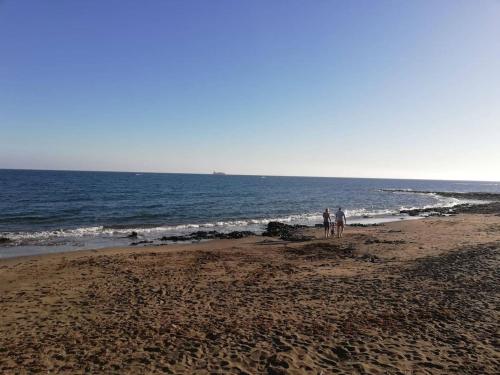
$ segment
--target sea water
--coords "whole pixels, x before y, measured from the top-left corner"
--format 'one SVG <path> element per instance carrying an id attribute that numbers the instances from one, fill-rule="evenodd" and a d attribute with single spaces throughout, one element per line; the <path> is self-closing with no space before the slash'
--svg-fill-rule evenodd
<path id="1" fill-rule="evenodd" d="M 500 183 L 491 182 L 339 178 L 258 176 L 144 173 L 55 171 L 0 170 L 0 237 L 7 237 L 11 241 L 0 246 L 0 257 L 4 257 L 104 247 L 129 245 L 132 241 L 125 237 L 133 231 L 139 233 L 139 240 L 156 240 L 165 235 L 184 234 L 199 230 L 216 230 L 222 232 L 237 230 L 262 231 L 269 221 L 277 220 L 291 224 L 311 225 L 322 221 L 321 213 L 328 206 L 332 211 L 342 206 L 350 222 L 377 222 L 410 218 L 399 214 L 400 209 L 440 206 L 452 206 L 466 201 L 453 198 L 446 198 L 433 194 L 414 194 L 411 190 L 425 191 L 486 192 L 500 192 Z M 387 191 L 383 189 L 407 189 L 408 193 Z"/>

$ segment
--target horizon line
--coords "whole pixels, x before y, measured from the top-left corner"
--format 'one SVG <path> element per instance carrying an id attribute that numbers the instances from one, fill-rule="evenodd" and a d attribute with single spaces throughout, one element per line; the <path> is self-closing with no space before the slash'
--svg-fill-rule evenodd
<path id="1" fill-rule="evenodd" d="M 345 176 L 320 176 L 288 175 L 278 175 L 256 174 L 238 174 L 226 173 L 222 176 L 226 177 L 231 176 L 268 177 L 288 177 L 311 178 L 327 178 L 350 179 L 374 179 L 397 180 L 424 181 L 446 181 L 469 182 L 487 182 L 500 183 L 500 180 L 478 180 L 456 179 L 414 178 L 381 177 L 367 177 Z M 190 172 L 168 172 L 146 171 L 128 171 L 106 170 L 90 170 L 68 169 L 54 169 L 20 168 L 4 168 L 0 167 L 0 171 L 4 170 L 23 171 L 35 171 L 58 172 L 83 172 L 106 173 L 130 173 L 153 174 L 170 174 L 193 175 L 213 175 L 213 172 L 202 173 Z"/>

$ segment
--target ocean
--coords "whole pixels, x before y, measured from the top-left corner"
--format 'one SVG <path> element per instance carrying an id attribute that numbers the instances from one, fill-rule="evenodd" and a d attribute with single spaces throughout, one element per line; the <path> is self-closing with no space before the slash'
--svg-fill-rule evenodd
<path id="1" fill-rule="evenodd" d="M 54 252 L 128 245 L 133 241 L 125 236 L 136 230 L 140 239 L 156 241 L 164 235 L 184 234 L 199 230 L 216 230 L 222 232 L 245 230 L 261 232 L 269 221 L 276 220 L 293 224 L 313 224 L 321 222 L 321 214 L 325 207 L 332 209 L 343 207 L 350 222 L 378 222 L 411 218 L 398 213 L 402 209 L 438 206 L 452 206 L 466 201 L 453 198 L 446 198 L 431 194 L 417 194 L 410 191 L 500 192 L 500 183 L 492 182 L 379 179 L 256 176 L 147 173 L 10 170 L 0 170 L 0 237 L 10 239 L 0 246 L 0 258 Z M 384 191 L 382 189 L 406 189 L 409 193 Z"/>

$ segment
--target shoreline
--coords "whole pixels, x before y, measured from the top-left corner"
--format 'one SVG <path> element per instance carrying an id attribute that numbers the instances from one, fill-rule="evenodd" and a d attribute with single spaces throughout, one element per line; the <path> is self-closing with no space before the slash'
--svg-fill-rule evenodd
<path id="1" fill-rule="evenodd" d="M 259 238 L 265 241 L 271 237 L 265 235 L 266 229 L 263 229 L 261 233 L 246 231 L 220 232 L 212 231 L 221 237 L 205 238 L 210 231 L 201 231 L 191 232 L 186 235 L 174 236 L 180 239 L 169 243 L 149 243 L 133 242 L 126 245 L 122 245 L 59 251 L 22 255 L 17 255 L 6 257 L 0 257 L 0 264 L 5 261 L 22 259 L 33 260 L 39 257 L 64 256 L 75 254 L 87 255 L 110 252 L 110 254 L 120 253 L 127 249 L 144 251 L 168 247 L 172 251 L 190 250 L 200 245 L 202 249 L 207 245 L 219 246 L 225 243 L 230 244 L 234 241 L 243 238 Z M 440 217 L 453 217 L 459 215 L 493 215 L 500 216 L 500 200 L 483 203 L 464 204 L 448 207 L 417 208 L 400 211 L 401 215 L 396 214 L 384 216 L 364 218 L 366 223 L 359 223 L 357 219 L 354 224 L 346 224 L 346 232 L 359 230 L 364 228 L 381 227 L 397 223 Z M 296 227 L 302 232 L 311 233 L 323 228 L 323 224 L 309 225 L 292 225 L 280 222 L 270 221 L 271 225 L 278 224 L 291 228 Z M 500 199 L 500 193 L 484 193 L 491 198 Z M 450 193 L 450 197 L 465 194 L 484 194 L 482 193 Z M 433 193 L 424 191 L 412 191 L 409 193 Z M 133 236 L 125 236 L 131 240 L 138 238 Z M 373 219 L 382 221 L 370 221 Z M 200 237 L 195 236 L 202 233 Z M 236 234 L 235 238 L 230 236 Z M 182 240 L 183 236 L 187 239 Z M 304 242 L 309 241 L 305 238 Z"/>
<path id="2" fill-rule="evenodd" d="M 83 252 L 93 252 L 110 250 L 114 249 L 135 248 L 139 249 L 160 247 L 167 246 L 178 246 L 182 248 L 202 242 L 227 241 L 237 239 L 241 233 L 243 237 L 258 237 L 267 238 L 262 234 L 267 230 L 263 228 L 260 232 L 256 232 L 241 230 L 237 230 L 228 232 L 206 231 L 189 232 L 185 235 L 164 236 L 157 239 L 158 242 L 141 240 L 139 236 L 135 237 L 124 236 L 121 240 L 126 240 L 127 244 L 117 245 L 109 245 L 90 247 L 69 248 L 71 246 L 57 245 L 51 245 L 44 246 L 36 245 L 26 246 L 22 245 L 10 246 L 0 245 L 0 249 L 16 249 L 26 247 L 30 248 L 55 249 L 55 251 L 44 252 L 44 250 L 36 251 L 30 253 L 10 255 L 5 254 L 0 254 L 0 262 L 3 260 L 28 257 L 34 257 L 61 254 L 67 254 Z M 372 217 L 361 220 L 357 220 L 352 224 L 347 224 L 345 228 L 352 228 L 378 226 L 403 221 L 408 221 L 425 219 L 425 216 L 414 216 L 391 215 L 376 218 Z M 304 226 L 307 229 L 312 230 L 316 228 L 314 225 Z M 207 238 L 207 233 L 209 236 L 214 232 L 216 232 L 214 237 Z M 276 223 L 271 221 L 270 223 Z"/>
<path id="3" fill-rule="evenodd" d="M 246 236 L 253 234 L 260 236 L 266 229 L 258 229 L 259 225 L 263 227 L 264 223 L 247 226 L 230 226 L 221 232 L 215 231 L 216 227 L 203 228 L 203 224 L 194 232 L 185 230 L 176 234 L 166 235 L 153 237 L 149 234 L 135 234 L 142 229 L 127 229 L 120 238 L 115 236 L 105 237 L 80 237 L 81 244 L 72 244 L 71 241 L 78 241 L 78 237 L 71 240 L 72 237 L 67 237 L 69 242 L 64 242 L 64 237 L 55 236 L 52 244 L 42 244 L 30 243 L 18 244 L 9 246 L 9 243 L 15 243 L 11 238 L 0 236 L 0 250 L 10 249 L 13 255 L 4 252 L 0 255 L 0 259 L 8 259 L 17 257 L 32 256 L 48 254 L 119 248 L 126 246 L 153 246 L 169 245 L 182 242 L 183 246 L 193 242 L 230 237 L 242 233 Z M 420 194 L 433 194 L 445 197 L 470 200 L 474 203 L 460 203 L 453 206 L 435 206 L 418 208 L 400 209 L 398 213 L 349 217 L 349 223 L 353 222 L 357 225 L 366 225 L 381 224 L 403 220 L 412 220 L 432 216 L 440 216 L 453 215 L 461 213 L 491 213 L 500 212 L 500 193 L 494 193 L 472 192 L 468 193 L 450 192 L 441 192 L 395 189 L 381 189 L 385 191 L 395 193 Z M 308 224 L 311 228 L 315 225 Z"/>
<path id="4" fill-rule="evenodd" d="M 188 250 L 194 251 L 208 247 L 213 247 L 224 248 L 232 246 L 242 240 L 246 244 L 250 243 L 254 244 L 259 241 L 268 243 L 275 242 L 282 244 L 287 243 L 292 244 L 295 242 L 306 244 L 310 242 L 323 241 L 323 225 L 317 224 L 316 226 L 294 225 L 278 222 L 271 222 L 271 225 L 275 224 L 284 225 L 286 233 L 287 228 L 297 228 L 299 236 L 314 234 L 310 238 L 286 241 L 282 239 L 279 234 L 274 236 L 266 236 L 265 229 L 259 234 L 251 232 L 239 238 L 212 238 L 204 240 L 193 240 L 189 238 L 191 236 L 201 232 L 192 232 L 187 235 L 188 239 L 184 240 L 181 239 L 172 243 L 156 244 L 141 243 L 135 246 L 133 243 L 123 246 L 112 246 L 64 251 L 58 251 L 49 253 L 31 254 L 0 258 L 0 264 L 4 262 L 20 260 L 35 260 L 39 258 L 98 255 L 103 254 L 118 254 L 132 252 L 140 252 L 152 250 L 166 250 L 174 252 Z M 480 212 L 458 212 L 450 214 L 436 211 L 437 215 L 421 216 L 408 216 L 405 220 L 395 219 L 378 223 L 359 224 L 361 223 L 347 224 L 344 233 L 355 233 L 373 230 L 389 230 L 393 226 L 399 227 L 398 223 L 410 223 L 416 221 L 425 221 L 431 219 L 441 218 L 466 217 L 469 215 L 484 215 L 488 216 L 493 215 L 500 216 L 500 210 L 495 206 L 490 206 L 486 213 Z M 427 209 L 414 209 L 418 212 L 427 212 Z M 338 241 L 337 237 L 325 240 L 328 241 Z M 228 233 L 240 233 L 240 231 L 236 231 Z M 203 233 L 210 233 L 206 231 L 200 231 Z M 448 210 L 448 206 L 442 209 Z M 181 238 L 182 236 L 173 236 Z"/>
<path id="5" fill-rule="evenodd" d="M 497 365 L 493 337 L 498 316 L 495 310 L 499 300 L 497 271 L 500 264 L 500 211 L 493 214 L 462 214 L 388 223 L 380 226 L 347 227 L 344 238 L 322 240 L 322 229 L 302 228 L 300 234 L 314 237 L 311 241 L 293 242 L 274 237 L 253 236 L 237 239 L 215 240 L 186 245 L 114 248 L 4 259 L 0 259 L 0 373 L 11 374 L 19 372 L 93 373 L 209 373 L 213 372 L 270 374 L 329 373 L 336 371 L 355 373 L 429 372 L 435 374 L 466 373 L 494 374 Z"/>

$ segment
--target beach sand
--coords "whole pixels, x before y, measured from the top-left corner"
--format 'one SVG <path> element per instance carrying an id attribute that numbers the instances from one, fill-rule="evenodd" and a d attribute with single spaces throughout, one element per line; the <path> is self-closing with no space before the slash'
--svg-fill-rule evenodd
<path id="1" fill-rule="evenodd" d="M 500 299 L 500 215 L 462 214 L 456 216 L 390 223 L 380 226 L 363 228 L 347 227 L 344 239 L 321 240 L 322 229 L 308 229 L 318 240 L 298 243 L 257 236 L 236 240 L 219 240 L 197 244 L 99 250 L 0 260 L 0 374 L 33 373 L 142 373 L 313 374 L 498 374 L 500 369 L 499 343 Z"/>

